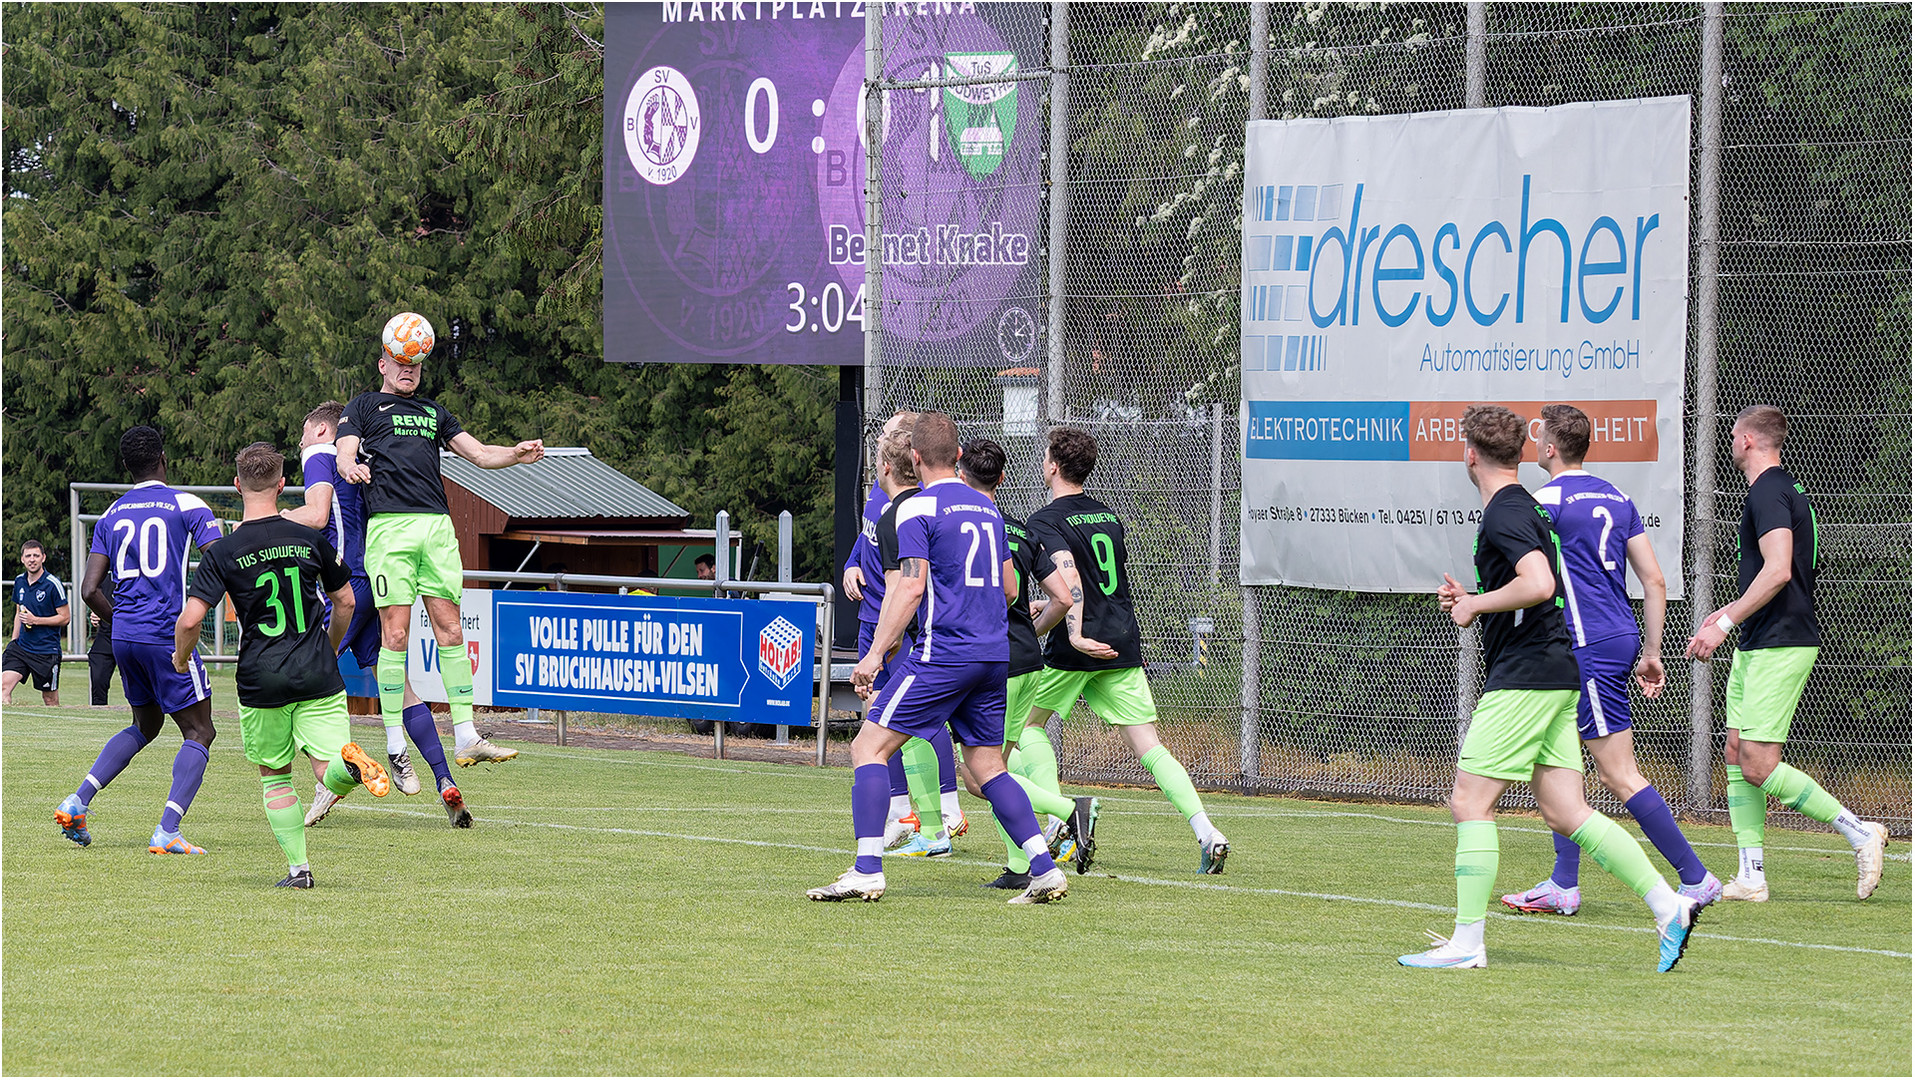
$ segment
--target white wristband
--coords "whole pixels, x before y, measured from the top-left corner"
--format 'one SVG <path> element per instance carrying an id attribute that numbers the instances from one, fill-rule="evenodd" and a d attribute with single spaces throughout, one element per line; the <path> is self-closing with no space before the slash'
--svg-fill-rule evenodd
<path id="1" fill-rule="evenodd" d="M 1737 624 L 1725 614 L 1719 617 L 1715 625 L 1720 630 L 1726 635 L 1734 630 Z"/>

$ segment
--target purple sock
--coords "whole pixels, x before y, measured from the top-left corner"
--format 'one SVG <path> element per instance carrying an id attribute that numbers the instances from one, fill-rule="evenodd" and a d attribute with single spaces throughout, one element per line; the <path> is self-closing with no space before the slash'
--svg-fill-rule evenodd
<path id="1" fill-rule="evenodd" d="M 886 766 L 873 764 L 858 767 L 854 772 L 852 799 L 853 822 L 858 851 L 854 869 L 860 873 L 880 873 L 882 869 L 882 847 L 885 821 L 889 800 L 889 783 Z"/>
<path id="2" fill-rule="evenodd" d="M 940 788 L 941 793 L 954 793 L 957 789 L 957 777 L 953 741 L 948 727 L 940 723 L 933 737 L 929 741 L 933 747 L 937 758 Z"/>
<path id="3" fill-rule="evenodd" d="M 1700 884 L 1706 875 L 1706 870 L 1690 844 L 1682 834 L 1665 800 L 1653 786 L 1646 786 L 1624 804 L 1655 847 L 1677 872 L 1683 885 Z"/>
<path id="4" fill-rule="evenodd" d="M 90 804 L 91 798 L 112 781 L 150 741 L 143 735 L 135 724 L 125 728 L 109 739 L 92 768 L 76 790 L 75 796 L 82 805 Z"/>
<path id="5" fill-rule="evenodd" d="M 1582 852 L 1580 847 L 1568 837 L 1560 834 L 1552 834 L 1555 846 L 1556 862 L 1551 878 L 1558 886 L 1564 889 L 1576 888 L 1579 883 L 1579 865 Z"/>
<path id="6" fill-rule="evenodd" d="M 1007 773 L 1001 773 L 981 785 L 981 790 L 990 803 L 997 820 L 1008 836 L 1021 848 L 1040 834 L 1033 808 L 1023 788 Z M 1050 872 L 1056 866 L 1049 853 L 1040 846 L 1037 852 L 1030 856 L 1030 874 L 1034 877 Z"/>
<path id="7" fill-rule="evenodd" d="M 203 779 L 209 758 L 208 747 L 189 739 L 184 741 L 176 756 L 173 768 L 173 779 L 165 809 L 159 826 L 165 832 L 174 833 L 179 831 L 181 820 L 190 807 Z"/>
<path id="8" fill-rule="evenodd" d="M 901 750 L 892 754 L 885 764 L 888 772 L 889 796 L 909 796 L 909 787 Z"/>
<path id="9" fill-rule="evenodd" d="M 405 708 L 402 714 L 402 722 L 405 730 L 430 768 L 440 789 L 452 781 L 438 731 L 432 719 L 430 707 L 422 702 Z"/>

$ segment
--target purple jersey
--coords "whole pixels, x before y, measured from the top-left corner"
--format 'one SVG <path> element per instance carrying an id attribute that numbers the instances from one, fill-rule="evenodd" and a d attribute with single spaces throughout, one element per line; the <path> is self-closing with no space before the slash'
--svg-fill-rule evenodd
<path id="1" fill-rule="evenodd" d="M 138 484 L 119 498 L 95 526 L 89 553 L 107 557 L 109 574 L 113 581 L 114 641 L 171 645 L 186 593 L 188 540 L 204 549 L 223 536 L 212 511 L 199 497 L 175 490 L 158 480 Z"/>
<path id="2" fill-rule="evenodd" d="M 875 624 L 878 620 L 884 592 L 884 573 L 877 544 L 878 523 L 891 501 L 878 484 L 873 483 L 864 506 L 861 532 L 854 542 L 853 549 L 844 568 L 845 572 L 854 566 L 861 569 L 864 580 L 858 615 L 861 623 Z"/>
<path id="3" fill-rule="evenodd" d="M 917 558 L 929 561 L 928 582 L 917 613 L 922 635 L 911 651 L 913 659 L 927 663 L 1009 662 L 1008 603 L 1004 587 L 1004 562 L 1010 556 L 1002 518 L 992 500 L 953 477 L 936 481 L 902 503 L 897 516 L 900 560 Z"/>
<path id="4" fill-rule="evenodd" d="M 1574 646 L 1580 648 L 1594 642 L 1639 632 L 1626 589 L 1627 542 L 1645 531 L 1633 501 L 1608 482 L 1581 470 L 1566 470 L 1538 489 L 1535 498 L 1550 516 L 1560 539 L 1567 621 Z"/>
<path id="5" fill-rule="evenodd" d="M 362 485 L 342 483 L 337 476 L 337 453 L 334 443 L 322 443 L 302 450 L 302 481 L 307 488 L 322 483 L 330 485 L 333 491 L 328 523 L 323 532 L 352 576 L 364 577 L 364 518 Z"/>

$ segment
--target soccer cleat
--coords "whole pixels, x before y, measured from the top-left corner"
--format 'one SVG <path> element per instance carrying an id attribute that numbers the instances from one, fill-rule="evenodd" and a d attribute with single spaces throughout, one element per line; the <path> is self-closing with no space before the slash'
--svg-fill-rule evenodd
<path id="1" fill-rule="evenodd" d="M 1525 892 L 1517 894 L 1506 894 L 1501 898 L 1505 906 L 1517 912 L 1539 914 L 1575 915 L 1580 909 L 1580 886 L 1563 888 L 1551 879 L 1546 879 Z"/>
<path id="2" fill-rule="evenodd" d="M 341 760 L 350 775 L 376 797 L 383 797 L 391 791 L 391 782 L 384 768 L 368 755 L 354 742 L 346 742 L 340 750 Z"/>
<path id="3" fill-rule="evenodd" d="M 519 756 L 519 750 L 499 747 L 482 736 L 466 744 L 455 748 L 454 759 L 458 765 L 465 767 L 482 762 L 493 762 L 508 761 Z"/>
<path id="4" fill-rule="evenodd" d="M 1769 900 L 1769 889 L 1765 880 L 1758 882 L 1751 882 L 1739 876 L 1722 885 L 1721 899 L 1731 901 L 1765 902 Z"/>
<path id="5" fill-rule="evenodd" d="M 880 899 L 885 890 L 885 881 L 883 873 L 861 874 L 853 868 L 848 870 L 832 883 L 808 890 L 806 896 L 813 901 L 844 901 L 848 900 L 873 901 Z"/>
<path id="6" fill-rule="evenodd" d="M 964 835 L 968 830 L 968 819 L 961 811 L 958 815 L 956 824 L 947 828 L 947 836 L 951 839 L 955 839 Z"/>
<path id="7" fill-rule="evenodd" d="M 1209 875 L 1221 875 L 1230 850 L 1226 838 L 1220 833 L 1213 833 L 1210 840 L 1200 845 L 1200 874 Z"/>
<path id="8" fill-rule="evenodd" d="M 952 855 L 952 846 L 949 839 L 929 839 L 921 833 L 917 833 L 904 845 L 884 853 L 889 856 L 938 858 Z"/>
<path id="9" fill-rule="evenodd" d="M 1069 821 L 1070 837 L 1073 842 L 1072 860 L 1075 870 L 1081 877 L 1091 865 L 1096 851 L 1095 827 L 1101 805 L 1099 799 L 1088 797 L 1075 797 L 1073 811 Z M 1217 861 L 1218 870 L 1204 872 L 1220 872 L 1222 861 L 1220 856 Z"/>
<path id="10" fill-rule="evenodd" d="M 442 802 L 448 814 L 450 825 L 455 828 L 468 829 L 473 826 L 473 818 L 463 801 L 462 796 L 456 786 L 448 783 L 439 791 Z"/>
<path id="11" fill-rule="evenodd" d="M 1659 938 L 1659 954 L 1658 971 L 1666 973 L 1674 968 L 1683 956 L 1691 938 L 1691 932 L 1703 906 L 1690 897 L 1679 897 L 1680 909 L 1667 922 L 1658 924 Z"/>
<path id="12" fill-rule="evenodd" d="M 1887 826 L 1878 822 L 1863 822 L 1864 826 L 1870 831 L 1870 839 L 1855 850 L 1857 873 L 1857 899 L 1866 899 L 1877 889 L 1882 874 L 1885 846 L 1889 837 Z"/>
<path id="13" fill-rule="evenodd" d="M 315 826 L 332 811 L 343 797 L 334 793 L 320 784 L 315 789 L 312 801 L 304 820 L 304 826 L 308 828 Z"/>
<path id="14" fill-rule="evenodd" d="M 1054 866 L 1051 870 L 1043 874 L 1032 877 L 1026 888 L 1016 896 L 1011 897 L 1006 903 L 1013 904 L 1043 904 L 1063 899 L 1068 894 L 1068 881 L 1062 869 Z"/>
<path id="15" fill-rule="evenodd" d="M 285 878 L 276 883 L 276 888 L 311 889 L 314 885 L 313 877 L 310 869 L 302 869 L 298 870 L 290 870 Z"/>
<path id="16" fill-rule="evenodd" d="M 1027 873 L 1016 873 L 1006 867 L 998 877 L 987 883 L 982 887 L 995 889 L 1016 890 L 1022 891 L 1028 887 L 1031 881 L 1031 875 Z"/>
<path id="17" fill-rule="evenodd" d="M 390 765 L 389 771 L 393 781 L 401 794 L 409 796 L 418 794 L 422 790 L 422 786 L 407 751 L 401 750 L 398 754 L 388 754 Z"/>
<path id="18" fill-rule="evenodd" d="M 1711 872 L 1706 871 L 1702 881 L 1694 885 L 1680 885 L 1676 890 L 1678 894 L 1696 900 L 1698 910 L 1722 898 L 1724 891 L 1723 883 Z"/>
<path id="19" fill-rule="evenodd" d="M 1041 828 L 1041 833 L 1046 843 L 1048 851 L 1055 858 L 1061 858 L 1060 849 L 1069 840 L 1068 821 L 1047 815 L 1047 821 Z"/>
<path id="20" fill-rule="evenodd" d="M 907 841 L 916 835 L 915 821 L 908 822 L 903 820 L 888 823 L 883 837 L 885 850 L 889 851 L 898 845 Z"/>
<path id="21" fill-rule="evenodd" d="M 82 847 L 90 845 L 91 837 L 86 825 L 87 807 L 79 802 L 76 796 L 70 795 L 56 808 L 55 819 L 67 839 Z"/>
<path id="22" fill-rule="evenodd" d="M 1471 952 L 1458 948 L 1448 939 L 1426 929 L 1426 934 L 1435 946 L 1425 952 L 1400 956 L 1398 964 L 1408 967 L 1428 969 L 1466 969 L 1487 967 L 1486 951 L 1481 949 Z"/>
<path id="23" fill-rule="evenodd" d="M 206 853 L 205 849 L 186 842 L 178 832 L 168 834 L 156 827 L 149 844 L 149 853 L 158 854 L 201 855 Z"/>

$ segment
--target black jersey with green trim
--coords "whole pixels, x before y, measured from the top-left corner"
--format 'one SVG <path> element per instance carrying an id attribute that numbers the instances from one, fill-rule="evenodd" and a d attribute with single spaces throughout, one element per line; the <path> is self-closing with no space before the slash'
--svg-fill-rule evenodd
<path id="1" fill-rule="evenodd" d="M 1738 594 L 1745 593 L 1764 565 L 1759 539 L 1775 529 L 1788 528 L 1792 533 L 1791 573 L 1788 581 L 1775 597 L 1744 621 L 1737 647 L 1744 650 L 1779 647 L 1819 646 L 1821 641 L 1813 596 L 1819 558 L 1819 524 L 1804 487 L 1777 464 L 1761 474 L 1751 486 L 1738 531 Z"/>
<path id="2" fill-rule="evenodd" d="M 915 485 L 900 491 L 885 507 L 878 520 L 876 542 L 882 571 L 901 570 L 901 558 L 899 553 L 898 518 L 900 507 L 904 501 L 920 493 L 921 488 Z M 915 612 L 903 635 L 902 641 L 906 653 L 917 639 L 919 632 L 919 624 Z M 882 598 L 886 583 L 879 581 L 879 594 Z"/>
<path id="3" fill-rule="evenodd" d="M 1118 653 L 1114 659 L 1100 659 L 1084 654 L 1071 646 L 1067 624 L 1061 621 L 1045 641 L 1044 656 L 1048 667 L 1066 670 L 1108 670 L 1142 666 L 1141 635 L 1133 607 L 1128 574 L 1124 526 L 1115 513 L 1099 501 L 1082 493 L 1058 497 L 1028 518 L 1028 530 L 1050 557 L 1069 552 L 1080 578 L 1083 592 L 1081 622 L 1083 636 L 1111 646 Z"/>
<path id="4" fill-rule="evenodd" d="M 367 517 L 383 513 L 449 513 L 442 478 L 439 451 L 464 429 L 448 410 L 429 399 L 372 391 L 356 396 L 346 407 L 338 425 L 337 437 L 359 437 L 361 457 L 366 460 L 372 474 L 363 499 Z"/>
<path id="5" fill-rule="evenodd" d="M 349 582 L 349 571 L 321 532 L 279 516 L 243 522 L 219 543 L 203 550 L 188 594 L 218 609 L 222 597 L 230 594 L 242 629 L 236 685 L 239 702 L 251 708 L 273 708 L 330 697 L 346 690 L 327 632 L 321 592 L 335 592 Z"/>
<path id="6" fill-rule="evenodd" d="M 1016 581 L 1017 594 L 1009 611 L 1010 657 L 1009 678 L 1044 669 L 1044 656 L 1035 628 L 1031 608 L 1032 589 L 1055 569 L 1049 557 L 1031 535 L 1026 524 L 1004 514 L 1006 537 Z"/>
<path id="7" fill-rule="evenodd" d="M 1517 579 L 1517 564 L 1531 552 L 1540 551 L 1547 557 L 1556 584 L 1551 596 L 1528 608 L 1479 615 L 1485 664 L 1484 693 L 1508 689 L 1579 689 L 1580 675 L 1563 614 L 1564 594 L 1562 563 L 1558 538 L 1545 511 L 1521 484 L 1511 484 L 1494 493 L 1485 509 L 1473 546 L 1478 593 L 1494 591 Z"/>

